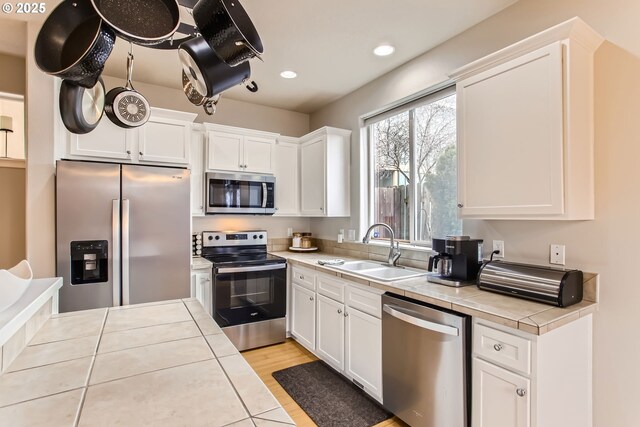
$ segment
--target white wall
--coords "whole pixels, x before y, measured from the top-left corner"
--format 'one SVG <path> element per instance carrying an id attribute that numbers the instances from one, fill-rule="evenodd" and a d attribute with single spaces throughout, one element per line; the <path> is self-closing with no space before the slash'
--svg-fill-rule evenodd
<path id="1" fill-rule="evenodd" d="M 640 2 L 627 0 L 523 0 L 434 49 L 312 115 L 311 128 L 328 125 L 353 129 L 352 159 L 359 159 L 359 137 L 358 116 L 443 81 L 451 70 L 572 17 L 578 15 L 607 39 L 595 55 L 595 114 L 596 220 L 577 222 L 519 221 L 464 221 L 465 233 L 488 240 L 497 239 L 504 240 L 507 260 L 548 264 L 548 244 L 553 243 L 566 244 L 567 266 L 600 273 L 601 297 L 600 311 L 594 317 L 594 427 L 628 427 L 640 425 L 637 404 L 640 399 L 640 368 L 640 334 L 637 327 L 637 303 L 640 299 L 640 288 L 635 270 L 638 263 L 636 239 L 640 239 L 640 170 L 637 166 L 640 155 L 640 27 Z M 313 232 L 331 238 L 339 228 L 356 228 L 360 221 L 355 214 L 350 220 L 329 219 L 313 222 Z M 357 214 L 359 207 L 359 164 L 353 163 L 352 187 L 353 197 L 352 213 Z"/>
<path id="2" fill-rule="evenodd" d="M 287 228 L 291 227 L 294 231 L 307 232 L 311 229 L 310 218 L 304 218 L 271 217 L 249 216 L 237 216 L 215 215 L 217 216 L 193 217 L 193 232 L 211 231 L 244 230 L 266 230 L 269 238 L 282 238 L 287 237 Z"/>
<path id="3" fill-rule="evenodd" d="M 299 137 L 309 132 L 309 115 L 292 111 L 228 99 L 223 92 L 216 111 L 211 117 L 205 114 L 202 107 L 197 107 L 189 102 L 182 90 L 133 81 L 135 89 L 144 95 L 153 107 L 157 107 L 197 113 L 196 122 L 205 122 L 221 124 L 278 133 L 289 136 Z M 102 76 L 107 90 L 123 86 L 125 82 L 121 79 L 109 76 Z"/>

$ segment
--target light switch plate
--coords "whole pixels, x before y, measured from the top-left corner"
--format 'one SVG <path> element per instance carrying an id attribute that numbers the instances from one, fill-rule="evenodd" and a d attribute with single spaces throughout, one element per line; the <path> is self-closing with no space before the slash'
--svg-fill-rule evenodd
<path id="1" fill-rule="evenodd" d="M 550 247 L 550 264 L 565 265 L 565 245 L 551 244 Z"/>

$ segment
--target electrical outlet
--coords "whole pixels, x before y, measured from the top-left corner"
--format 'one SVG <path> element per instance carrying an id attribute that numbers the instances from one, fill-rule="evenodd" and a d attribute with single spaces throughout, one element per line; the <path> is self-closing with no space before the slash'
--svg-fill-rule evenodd
<path id="1" fill-rule="evenodd" d="M 565 245 L 551 244 L 550 247 L 550 264 L 565 265 Z"/>
<path id="2" fill-rule="evenodd" d="M 494 258 L 504 258 L 505 254 L 504 243 L 504 241 L 500 240 L 493 240 L 492 245 L 492 251 L 496 251 L 496 250 L 500 251 L 498 254 L 494 255 Z"/>
<path id="3" fill-rule="evenodd" d="M 287 230 L 287 237 L 292 237 L 293 233 L 293 229 L 292 227 L 288 227 Z"/>

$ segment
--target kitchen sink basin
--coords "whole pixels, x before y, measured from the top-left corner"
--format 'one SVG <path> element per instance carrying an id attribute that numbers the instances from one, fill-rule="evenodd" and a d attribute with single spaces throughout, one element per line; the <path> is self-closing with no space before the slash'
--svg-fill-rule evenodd
<path id="1" fill-rule="evenodd" d="M 366 261 L 350 261 L 342 265 L 333 267 L 333 268 L 356 275 L 381 281 L 394 281 L 408 279 L 422 276 L 426 276 L 426 272 L 420 270 L 401 267 L 393 267 L 381 263 Z"/>
<path id="2" fill-rule="evenodd" d="M 336 266 L 336 268 L 343 270 L 356 272 L 357 271 L 377 269 L 385 266 L 381 263 L 366 261 L 351 261 L 347 262 L 340 266 Z"/>

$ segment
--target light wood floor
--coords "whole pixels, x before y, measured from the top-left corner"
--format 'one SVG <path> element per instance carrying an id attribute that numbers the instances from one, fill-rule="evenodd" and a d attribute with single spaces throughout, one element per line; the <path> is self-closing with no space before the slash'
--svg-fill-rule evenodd
<path id="1" fill-rule="evenodd" d="M 317 425 L 309 417 L 284 390 L 272 376 L 273 372 L 290 367 L 317 360 L 316 357 L 293 340 L 287 340 L 285 343 L 243 352 L 242 354 L 247 361 L 274 395 L 283 407 L 293 419 L 299 427 L 313 427 Z M 394 417 L 374 426 L 377 427 L 409 427 L 404 422 Z"/>

